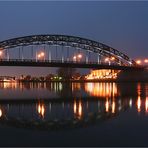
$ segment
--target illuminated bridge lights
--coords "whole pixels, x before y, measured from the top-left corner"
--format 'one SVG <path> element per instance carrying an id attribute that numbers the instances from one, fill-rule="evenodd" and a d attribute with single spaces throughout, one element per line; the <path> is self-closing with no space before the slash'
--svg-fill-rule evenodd
<path id="1" fill-rule="evenodd" d="M 137 62 L 136 63 L 139 65 L 141 65 L 148 64 L 148 59 L 144 59 L 144 60 L 139 59 L 135 61 Z"/>
<path id="2" fill-rule="evenodd" d="M 141 64 L 141 60 L 137 60 L 136 62 L 137 64 Z"/>
<path id="3" fill-rule="evenodd" d="M 0 56 L 2 56 L 3 52 L 1 50 L 0 52 Z"/>
<path id="4" fill-rule="evenodd" d="M 146 59 L 145 58 L 144 63 L 148 63 L 148 59 Z"/>
<path id="5" fill-rule="evenodd" d="M 39 55 L 38 53 L 36 59 L 39 60 L 44 59 L 45 61 L 45 53 L 44 52 L 40 52 Z"/>

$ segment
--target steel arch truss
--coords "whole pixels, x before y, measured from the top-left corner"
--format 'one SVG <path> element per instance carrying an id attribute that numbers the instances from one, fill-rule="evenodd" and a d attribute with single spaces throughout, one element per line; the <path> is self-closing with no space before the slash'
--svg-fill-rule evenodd
<path id="1" fill-rule="evenodd" d="M 120 61 L 122 65 L 132 65 L 132 66 L 136 65 L 136 62 L 123 53 L 113 48 L 101 43 L 91 40 L 83 38 L 73 36 L 61 35 L 31 35 L 33 36 L 28 36 L 11 39 L 3 41 L 0 42 L 0 49 L 3 50 L 5 49 L 12 48 L 20 46 L 39 45 L 43 44 L 54 45 L 58 45 L 70 47 L 74 47 L 86 50 L 91 52 L 95 52 L 95 53 L 106 57 L 110 57 L 114 56 L 116 60 L 116 62 L 118 62 Z"/>

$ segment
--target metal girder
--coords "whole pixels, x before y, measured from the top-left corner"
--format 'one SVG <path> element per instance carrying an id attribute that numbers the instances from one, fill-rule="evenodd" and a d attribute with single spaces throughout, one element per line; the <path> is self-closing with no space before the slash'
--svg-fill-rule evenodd
<path id="1" fill-rule="evenodd" d="M 135 61 L 130 59 L 128 56 L 121 52 L 113 48 L 101 43 L 91 40 L 79 37 L 63 35 L 31 35 L 33 36 L 28 36 L 16 38 L 11 39 L 3 41 L 0 42 L 0 49 L 15 48 L 13 47 L 21 46 L 36 45 L 44 44 L 55 45 L 55 44 L 63 46 L 68 46 L 75 47 L 98 53 L 104 56 L 111 57 L 109 56 L 114 56 L 117 62 L 118 61 L 122 61 L 122 63 L 130 63 L 130 65 L 136 65 L 136 63 Z"/>

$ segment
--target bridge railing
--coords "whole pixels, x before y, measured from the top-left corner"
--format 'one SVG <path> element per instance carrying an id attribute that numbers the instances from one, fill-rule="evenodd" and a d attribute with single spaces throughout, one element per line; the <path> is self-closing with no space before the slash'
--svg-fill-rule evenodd
<path id="1" fill-rule="evenodd" d="M 40 63 L 61 63 L 65 64 L 63 63 L 68 64 L 86 64 L 87 66 L 87 64 L 91 65 L 89 64 L 100 65 L 107 65 L 116 66 L 120 66 L 135 67 L 143 67 L 145 66 L 137 65 L 121 65 L 117 63 L 112 63 L 108 64 L 110 63 L 100 62 L 101 63 L 89 61 L 88 62 L 84 61 L 75 61 L 67 60 L 69 61 L 65 60 L 64 61 L 62 60 L 50 60 L 44 59 L 46 60 L 42 59 L 0 59 L 0 62 L 25 62 Z"/>
<path id="2" fill-rule="evenodd" d="M 101 64 L 105 65 L 109 65 L 108 63 L 102 62 L 98 63 L 98 62 L 87 61 L 89 62 L 83 61 L 77 61 L 67 60 L 69 61 L 65 60 L 64 61 L 62 60 L 50 60 L 44 59 L 46 60 L 42 59 L 43 60 L 39 59 L 0 59 L 0 62 L 40 62 L 55 63 L 74 63 L 78 64 L 76 63 L 83 64 L 96 64 L 101 65 L 99 64 L 103 65 Z M 117 65 L 119 64 L 113 63 L 111 65 Z"/>

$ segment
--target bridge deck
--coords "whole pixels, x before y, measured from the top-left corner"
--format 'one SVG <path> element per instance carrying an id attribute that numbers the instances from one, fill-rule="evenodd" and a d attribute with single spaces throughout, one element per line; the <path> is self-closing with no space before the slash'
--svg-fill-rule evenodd
<path id="1" fill-rule="evenodd" d="M 80 68 L 84 68 L 101 69 L 106 69 L 123 70 L 143 70 L 147 67 L 141 66 L 126 66 L 114 64 L 108 65 L 110 64 L 103 63 L 99 64 L 94 62 L 80 62 L 68 61 L 64 61 L 58 60 L 60 61 L 50 60 L 51 61 L 47 60 L 39 60 L 25 59 L 21 60 L 23 59 L 11 59 L 7 60 L 5 59 L 1 59 L 0 62 L 0 66 L 18 66 L 41 67 L 63 67 Z"/>

